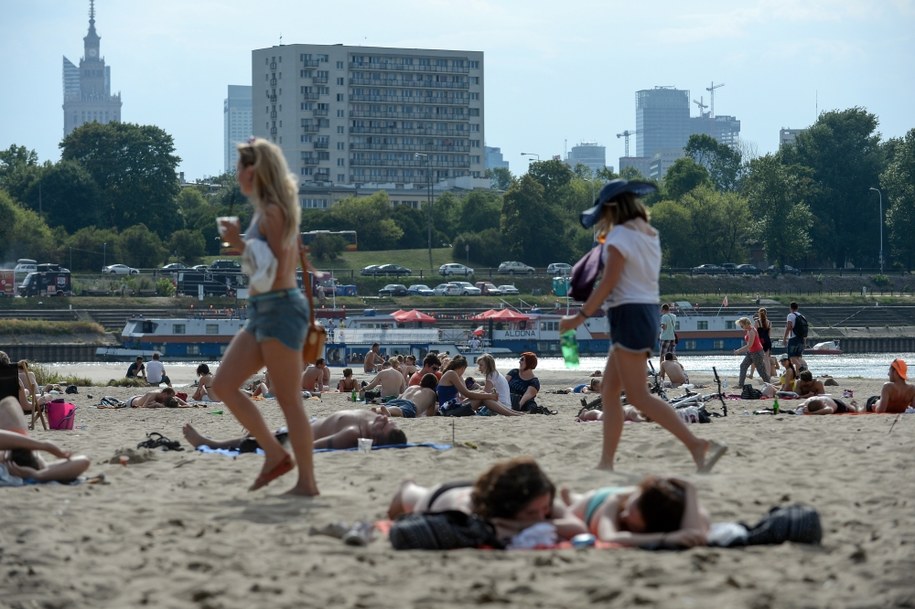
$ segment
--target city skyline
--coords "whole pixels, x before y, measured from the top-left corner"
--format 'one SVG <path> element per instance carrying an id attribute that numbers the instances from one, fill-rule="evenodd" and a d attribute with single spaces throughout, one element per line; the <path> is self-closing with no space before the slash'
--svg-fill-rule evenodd
<path id="1" fill-rule="evenodd" d="M 878 116 L 882 138 L 900 137 L 915 126 L 911 102 L 915 88 L 907 62 L 915 50 L 915 0 L 896 0 L 876 5 L 857 0 L 815 0 L 798 7 L 788 0 L 758 0 L 737 6 L 717 0 L 698 1 L 685 6 L 668 1 L 641 6 L 585 1 L 566 3 L 479 0 L 459 5 L 396 0 L 380 6 L 351 2 L 306 6 L 287 0 L 266 0 L 254 10 L 239 2 L 202 2 L 191 5 L 168 0 L 152 5 L 99 0 L 95 4 L 96 26 L 106 64 L 112 68 L 111 91 L 123 93 L 122 121 L 157 125 L 174 137 L 181 170 L 191 180 L 223 172 L 223 103 L 228 85 L 250 85 L 252 50 L 282 44 L 332 44 L 483 51 L 485 66 L 485 145 L 500 147 L 514 174 L 523 174 L 530 158 L 564 157 L 579 142 L 595 142 L 607 149 L 607 164 L 618 168 L 625 142 L 615 134 L 636 128 L 635 91 L 664 85 L 690 90 L 691 116 L 699 114 L 692 100 L 711 102 L 706 88 L 715 81 L 715 113 L 737 116 L 741 121 L 741 141 L 762 155 L 778 148 L 779 129 L 808 127 L 822 111 L 860 106 Z M 89 18 L 88 0 L 37 1 L 6 6 L 4 13 L 9 33 L 0 44 L 9 57 L 28 58 L 5 64 L 7 95 L 0 96 L 0 149 L 15 144 L 36 150 L 41 161 L 58 161 L 62 127 L 61 57 L 80 58 Z"/>

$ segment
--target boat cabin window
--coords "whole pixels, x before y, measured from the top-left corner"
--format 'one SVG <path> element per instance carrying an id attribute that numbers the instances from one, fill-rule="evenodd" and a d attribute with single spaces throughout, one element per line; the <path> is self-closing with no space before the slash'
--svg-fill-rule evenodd
<path id="1" fill-rule="evenodd" d="M 187 355 L 199 355 L 200 353 L 200 349 L 199 345 L 193 344 L 188 344 L 187 347 L 186 351 Z"/>
<path id="2" fill-rule="evenodd" d="M 186 334 L 186 324 L 177 324 L 177 323 L 172 325 L 172 333 L 176 335 L 182 335 Z"/>
<path id="3" fill-rule="evenodd" d="M 717 340 L 713 341 L 713 350 L 720 351 L 726 350 L 725 349 L 725 341 L 723 340 Z"/>
<path id="4" fill-rule="evenodd" d="M 700 320 L 698 321 L 697 322 L 697 330 L 708 330 L 709 328 L 708 321 L 704 321 Z"/>
<path id="5" fill-rule="evenodd" d="M 558 321 L 540 321 L 540 327 L 541 331 L 558 331 Z"/>
<path id="6" fill-rule="evenodd" d="M 219 335 L 219 324 L 206 324 L 205 331 L 206 335 Z"/>
<path id="7" fill-rule="evenodd" d="M 154 322 L 150 321 L 140 321 L 141 332 L 146 334 L 150 334 L 154 333 L 156 329 L 158 324 Z"/>

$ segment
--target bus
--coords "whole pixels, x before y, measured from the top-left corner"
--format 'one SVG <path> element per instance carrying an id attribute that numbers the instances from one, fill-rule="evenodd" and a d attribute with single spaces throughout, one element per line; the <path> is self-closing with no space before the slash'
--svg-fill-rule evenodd
<path id="1" fill-rule="evenodd" d="M 342 238 L 344 242 L 346 251 L 357 251 L 357 232 L 353 230 L 336 231 L 324 230 L 314 230 L 301 233 L 302 243 L 308 247 L 317 237 L 322 235 L 335 236 Z"/>

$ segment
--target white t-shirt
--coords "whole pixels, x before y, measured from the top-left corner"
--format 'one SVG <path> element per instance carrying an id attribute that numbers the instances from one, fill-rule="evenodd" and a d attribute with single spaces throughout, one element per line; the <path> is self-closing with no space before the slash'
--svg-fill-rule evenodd
<path id="1" fill-rule="evenodd" d="M 789 340 L 792 338 L 796 338 L 797 336 L 794 331 L 794 325 L 796 320 L 797 314 L 792 312 L 787 315 L 786 321 L 791 324 L 792 329 L 789 335 Z"/>
<path id="2" fill-rule="evenodd" d="M 511 408 L 511 401 L 509 385 L 505 377 L 497 371 L 495 371 L 488 376 L 487 379 L 492 382 L 494 391 L 498 394 L 499 398 L 498 400 L 501 405 Z"/>
<path id="3" fill-rule="evenodd" d="M 157 384 L 161 382 L 164 375 L 164 365 L 158 360 L 151 360 L 146 363 L 146 371 L 147 381 L 151 384 Z"/>
<path id="4" fill-rule="evenodd" d="M 676 326 L 676 314 L 668 313 L 661 316 L 661 325 L 667 326 L 661 330 L 660 336 L 660 340 L 675 340 L 676 336 L 675 332 Z"/>
<path id="5" fill-rule="evenodd" d="M 660 300 L 659 295 L 659 276 L 661 264 L 661 250 L 658 232 L 653 229 L 654 234 L 647 234 L 629 225 L 638 225 L 636 220 L 614 226 L 607 235 L 602 255 L 605 266 L 607 261 L 609 245 L 615 247 L 626 261 L 617 283 L 604 304 L 604 308 L 610 308 L 624 304 L 634 303 L 641 304 L 658 304 Z"/>

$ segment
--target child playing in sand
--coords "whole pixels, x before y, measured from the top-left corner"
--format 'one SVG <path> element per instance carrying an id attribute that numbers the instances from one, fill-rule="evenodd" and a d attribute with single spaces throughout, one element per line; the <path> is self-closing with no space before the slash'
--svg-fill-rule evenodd
<path id="1" fill-rule="evenodd" d="M 724 445 L 698 438 L 666 403 L 649 393 L 645 379 L 646 358 L 650 357 L 659 333 L 659 280 L 661 253 L 658 231 L 650 225 L 648 211 L 637 197 L 657 191 L 653 184 L 617 179 L 604 186 L 592 208 L 581 213 L 580 222 L 586 228 L 597 227 L 597 239 L 601 244 L 604 268 L 602 277 L 576 315 L 562 317 L 559 326 L 560 333 L 574 330 L 599 308 L 608 307 L 612 344 L 605 368 L 601 392 L 604 412 L 603 448 L 598 468 L 613 470 L 615 455 L 623 429 L 624 415 L 620 394 L 625 390 L 627 399 L 649 418 L 668 430 L 687 447 L 700 472 L 708 472 L 727 449 Z"/>

